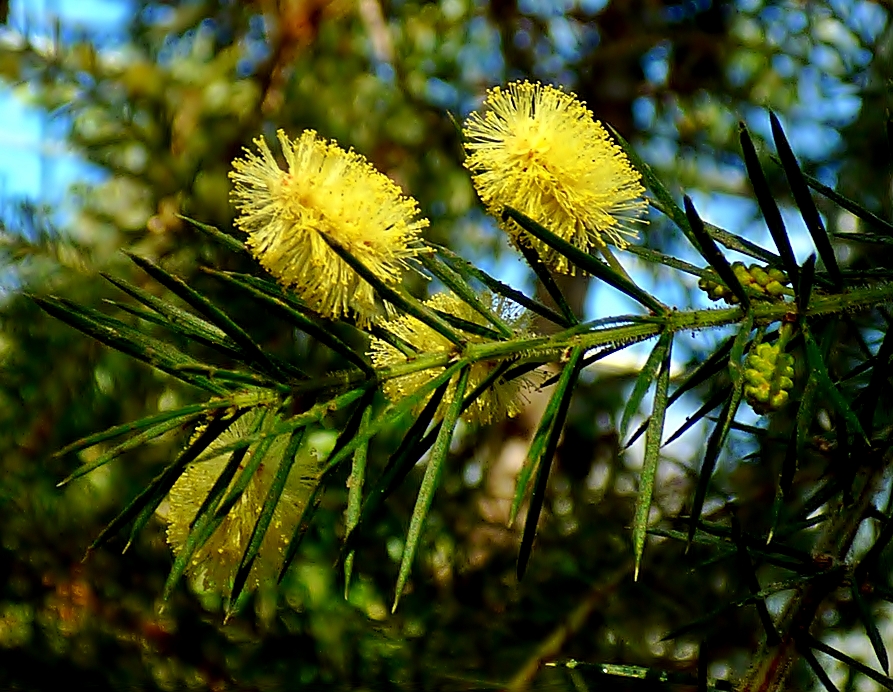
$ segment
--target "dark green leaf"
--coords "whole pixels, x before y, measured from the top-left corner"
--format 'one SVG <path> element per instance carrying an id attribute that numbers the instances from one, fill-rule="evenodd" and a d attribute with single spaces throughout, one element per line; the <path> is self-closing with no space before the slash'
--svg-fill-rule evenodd
<path id="1" fill-rule="evenodd" d="M 656 475 L 660 459 L 660 452 L 667 406 L 669 381 L 671 365 L 673 333 L 666 331 L 661 334 L 659 343 L 655 348 L 656 353 L 660 348 L 661 358 L 661 369 L 657 376 L 650 424 L 646 432 L 644 459 L 636 502 L 633 525 L 633 539 L 635 559 L 634 580 L 637 580 L 643 552 Z"/>
<path id="2" fill-rule="evenodd" d="M 687 417 L 685 422 L 673 433 L 667 439 L 665 444 L 669 444 L 677 439 L 694 425 L 706 418 L 708 414 L 723 402 L 726 401 L 731 391 L 732 387 L 730 385 L 721 388 L 714 393 L 707 401 L 702 404 L 696 412 Z"/>
<path id="3" fill-rule="evenodd" d="M 827 692 L 840 692 L 834 684 L 824 669 L 821 665 L 812 651 L 808 646 L 798 647 L 798 651 L 807 662 Z"/>
<path id="4" fill-rule="evenodd" d="M 263 503 L 260 514 L 253 528 L 246 548 L 235 575 L 229 601 L 230 605 L 228 609 L 231 614 L 233 605 L 237 603 L 256 559 L 283 492 L 304 436 L 305 429 L 301 428 L 294 431 L 291 436 L 285 451 L 278 464 L 277 470 Z"/>
<path id="5" fill-rule="evenodd" d="M 470 306 L 492 325 L 493 325 L 502 338 L 510 338 L 514 335 L 512 329 L 492 310 L 490 305 L 486 305 L 472 289 L 466 281 L 437 257 L 422 251 L 418 256 L 419 261 L 438 279 L 457 296 Z"/>
<path id="6" fill-rule="evenodd" d="M 362 528 L 378 510 L 386 499 L 402 482 L 421 457 L 427 452 L 436 437 L 433 430 L 427 435 L 425 434 L 437 411 L 449 386 L 449 380 L 444 380 L 429 399 L 403 438 L 398 448 L 390 457 L 384 470 L 373 486 L 362 506 L 358 520 L 353 528 L 348 529 L 339 561 L 353 550 L 353 546 Z M 439 432 L 439 425 L 434 428 Z"/>
<path id="7" fill-rule="evenodd" d="M 460 347 L 464 345 L 464 339 L 455 332 L 449 325 L 416 299 L 402 293 L 385 283 L 364 265 L 347 250 L 325 234 L 319 235 L 334 252 L 362 278 L 371 285 L 382 299 L 386 300 L 404 312 L 418 319 L 441 335 L 452 343 Z"/>
<path id="8" fill-rule="evenodd" d="M 812 293 L 813 285 L 815 278 L 815 268 L 816 256 L 812 253 L 804 262 L 800 270 L 798 283 L 796 285 L 796 300 L 798 311 L 802 314 L 806 313 Z"/>
<path id="9" fill-rule="evenodd" d="M 666 351 L 671 343 L 665 339 L 661 338 L 651 352 L 644 366 L 637 376 L 633 390 L 624 407 L 620 428 L 620 438 L 625 439 L 632 417 L 636 414 L 647 391 L 655 378 L 665 359 Z"/>
<path id="10" fill-rule="evenodd" d="M 288 547 L 283 565 L 278 578 L 281 581 L 296 553 L 303 535 L 315 510 L 324 488 L 340 465 L 344 461 L 361 445 L 365 444 L 382 430 L 393 425 L 409 412 L 423 405 L 435 391 L 449 382 L 463 363 L 458 361 L 420 387 L 416 392 L 391 405 L 367 427 L 347 441 L 346 435 L 339 436 L 339 441 L 325 462 L 323 472 L 312 499 L 304 510 L 300 523 Z M 350 548 L 350 536 L 356 535 L 366 516 L 366 504 L 380 500 L 380 496 L 374 489 L 364 505 L 358 524 L 345 541 L 341 554 L 341 560 Z"/>
<path id="11" fill-rule="evenodd" d="M 885 675 L 881 674 L 840 651 L 828 645 L 807 632 L 802 635 L 804 643 L 812 648 L 828 655 L 840 661 L 878 683 L 886 689 L 893 690 L 893 680 Z"/>
<path id="12" fill-rule="evenodd" d="M 675 201 L 670 193 L 646 162 L 641 158 L 633 147 L 611 126 L 607 125 L 609 130 L 632 164 L 642 175 L 646 186 L 654 194 L 661 205 L 662 211 L 670 217 L 693 245 L 698 249 L 698 242 L 692 233 L 685 214 Z"/>
<path id="13" fill-rule="evenodd" d="M 567 327 L 573 323 L 559 313 L 533 299 L 529 298 L 521 292 L 504 284 L 476 267 L 450 250 L 441 246 L 435 245 L 438 252 L 451 267 L 467 278 L 472 278 L 479 281 L 494 293 L 505 297 L 536 314 L 556 324 Z"/>
<path id="14" fill-rule="evenodd" d="M 207 426 L 197 438 L 114 518 L 100 533 L 89 547 L 88 552 L 95 550 L 102 545 L 125 525 L 135 519 L 141 524 L 145 523 L 163 499 L 187 465 L 193 461 L 228 427 L 240 416 L 241 412 L 228 417 L 224 411 L 216 411 Z"/>
<path id="15" fill-rule="evenodd" d="M 770 111 L 770 120 L 773 137 L 780 160 L 795 200 L 805 224 L 811 235 L 815 246 L 836 289 L 842 289 L 843 282 L 834 252 L 818 211 L 812 198 L 800 167 L 778 119 L 774 113 Z"/>
<path id="16" fill-rule="evenodd" d="M 277 399 L 272 395 L 260 397 L 253 393 L 247 395 L 243 392 L 213 399 L 210 401 L 161 412 L 141 419 L 116 426 L 80 439 L 53 453 L 54 458 L 62 457 L 67 454 L 77 452 L 121 435 L 142 430 L 147 430 L 153 426 L 177 419 L 181 425 L 197 414 L 242 405 L 268 403 Z"/>
<path id="17" fill-rule="evenodd" d="M 496 340 L 503 339 L 504 335 L 499 332 L 481 324 L 463 319 L 448 312 L 432 308 L 432 312 L 453 327 L 462 331 L 468 334 L 479 336 L 491 341 Z"/>
<path id="18" fill-rule="evenodd" d="M 171 304 L 121 279 L 102 272 L 101 276 L 118 288 L 148 307 L 165 319 L 158 322 L 167 328 L 188 338 L 204 344 L 227 355 L 233 355 L 238 356 L 240 352 L 238 345 L 228 337 L 224 332 L 214 325 L 185 310 Z M 144 319 L 151 319 L 151 317 L 140 315 Z"/>
<path id="19" fill-rule="evenodd" d="M 237 239 L 232 236 L 225 233 L 213 226 L 208 225 L 183 215 L 176 215 L 180 218 L 188 222 L 198 229 L 211 237 L 225 247 L 235 252 L 250 254 L 247 247 Z"/>
<path id="20" fill-rule="evenodd" d="M 270 437 L 258 443 L 244 467 L 242 465 L 249 450 L 248 446 L 231 453 L 229 459 L 190 522 L 190 532 L 185 543 L 178 553 L 165 583 L 163 594 L 164 601 L 169 599 L 175 587 L 193 562 L 193 557 L 205 544 L 218 529 L 234 506 L 241 498 L 276 438 Z M 263 426 L 266 414 L 258 418 L 252 428 L 253 433 Z M 238 471 L 240 475 L 232 482 Z"/>
<path id="21" fill-rule="evenodd" d="M 157 424 L 132 437 L 110 449 L 88 463 L 83 465 L 63 480 L 57 484 L 58 488 L 89 473 L 131 450 L 139 447 L 171 430 L 184 426 L 200 418 L 203 413 L 193 413 L 193 415 L 177 417 Z"/>
<path id="22" fill-rule="evenodd" d="M 248 334 L 245 330 L 238 325 L 221 309 L 214 305 L 212 301 L 191 287 L 182 279 L 171 274 L 150 260 L 125 251 L 126 255 L 136 264 L 154 279 L 174 293 L 188 304 L 203 314 L 234 341 L 257 366 L 274 375 L 283 375 L 281 369 L 275 364 L 270 359 Z"/>
<path id="23" fill-rule="evenodd" d="M 770 189 L 752 141 L 743 121 L 739 126 L 739 134 L 744 161 L 758 204 L 783 263 L 784 269 L 794 286 L 798 284 L 799 270 L 780 212 Z"/>
<path id="24" fill-rule="evenodd" d="M 336 335 L 325 325 L 318 324 L 303 313 L 289 296 L 276 285 L 268 286 L 263 282 L 246 280 L 242 275 L 205 269 L 206 272 L 248 293 L 257 299 L 273 307 L 290 322 L 317 341 L 327 346 L 370 376 L 374 374 L 374 370 L 364 357 L 356 352 Z"/>
<path id="25" fill-rule="evenodd" d="M 469 363 L 461 370 L 453 399 L 447 408 L 436 440 L 430 455 L 410 521 L 399 569 L 392 612 L 396 611 L 403 590 L 408 579 L 421 536 L 435 493 L 438 488 L 454 431 L 459 418 L 461 407 L 471 367 Z"/>
<path id="26" fill-rule="evenodd" d="M 705 232 L 704 225 L 687 194 L 684 198 L 685 212 L 694 235 L 698 240 L 698 248 L 705 259 L 711 266 L 729 290 L 733 292 L 740 302 L 744 310 L 750 310 L 750 298 L 732 269 L 727 259 L 717 247 L 711 237 Z"/>
<path id="27" fill-rule="evenodd" d="M 749 591 L 754 595 L 761 593 L 761 587 L 758 579 L 746 545 L 744 541 L 736 510 L 733 505 L 731 515 L 731 536 L 736 548 L 737 574 L 743 578 Z M 765 632 L 767 646 L 776 646 L 780 641 L 780 637 L 770 614 L 764 598 L 755 598 L 754 603 Z"/>
<path id="28" fill-rule="evenodd" d="M 859 618 L 864 626 L 870 642 L 879 662 L 881 667 L 885 674 L 889 675 L 889 661 L 887 652 L 880 632 L 871 609 L 863 597 L 860 590 L 860 585 L 856 579 L 851 579 L 851 594 L 857 610 Z"/>
<path id="29" fill-rule="evenodd" d="M 507 206 L 504 211 L 504 216 L 513 220 L 527 232 L 567 257 L 575 266 L 610 285 L 657 314 L 664 314 L 669 310 L 666 306 L 654 297 L 613 270 L 603 262 L 561 238 L 520 212 Z"/>
<path id="30" fill-rule="evenodd" d="M 689 521 L 688 540 L 690 544 L 698 527 L 710 480 L 721 450 L 740 404 L 742 395 L 742 388 L 740 385 L 731 387 L 718 421 L 709 437 L 699 475 L 694 497 Z"/>
<path id="31" fill-rule="evenodd" d="M 728 364 L 730 377 L 732 382 L 735 387 L 743 387 L 743 364 L 744 356 L 753 327 L 753 313 L 749 311 L 742 322 L 732 344 Z M 757 340 L 758 342 L 763 336 L 761 331 Z"/>
<path id="32" fill-rule="evenodd" d="M 524 257 L 528 265 L 533 271 L 562 314 L 564 321 L 574 325 L 579 324 L 579 319 L 570 306 L 548 267 L 543 262 L 535 249 L 525 243 L 520 243 L 517 247 Z"/>
<path id="33" fill-rule="evenodd" d="M 146 335 L 118 320 L 86 307 L 82 307 L 64 299 L 50 297 L 46 298 L 32 296 L 32 298 L 44 311 L 80 331 L 111 347 L 183 381 L 216 394 L 226 394 L 228 389 L 209 380 L 205 377 L 179 371 L 179 365 L 196 365 L 200 363 L 167 343 Z"/>
<path id="34" fill-rule="evenodd" d="M 362 494 L 368 457 L 368 442 L 357 447 L 354 454 L 351 472 L 348 482 L 348 503 L 345 515 L 345 532 L 347 536 L 356 527 L 359 520 L 362 506 Z M 348 600 L 355 551 L 351 550 L 347 554 L 344 560 L 344 599 Z M 360 427 L 361 433 L 368 426 L 372 410 L 372 406 L 367 406 L 363 411 Z"/>
<path id="35" fill-rule="evenodd" d="M 804 323 L 801 328 L 806 347 L 807 361 L 811 371 L 817 379 L 820 385 L 828 395 L 836 410 L 843 416 L 851 430 L 862 438 L 866 444 L 870 443 L 862 427 L 858 417 L 833 382 L 826 368 L 824 359 L 818 346 Z"/>
<path id="36" fill-rule="evenodd" d="M 863 207 L 857 203 L 838 193 L 811 176 L 804 174 L 804 178 L 807 184 L 810 187 L 838 205 L 864 221 L 885 235 L 893 235 L 893 225 Z"/>
<path id="37" fill-rule="evenodd" d="M 530 557 L 540 515 L 544 502 L 550 468 L 567 413 L 576 382 L 579 376 L 583 352 L 581 348 L 575 346 L 564 366 L 564 370 L 551 398 L 558 401 L 555 412 L 540 458 L 536 460 L 536 477 L 522 535 L 517 565 L 517 576 L 519 580 L 523 578 Z"/>

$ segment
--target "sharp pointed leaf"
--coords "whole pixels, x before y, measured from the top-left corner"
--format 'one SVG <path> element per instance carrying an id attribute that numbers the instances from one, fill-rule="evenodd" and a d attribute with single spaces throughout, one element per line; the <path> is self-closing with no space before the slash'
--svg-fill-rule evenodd
<path id="1" fill-rule="evenodd" d="M 740 404 L 742 395 L 742 386 L 731 387 L 719 419 L 710 435 L 701 467 L 693 501 L 688 532 L 688 540 L 690 544 L 698 527 L 710 480 L 721 450 Z"/>
<path id="2" fill-rule="evenodd" d="M 536 462 L 536 477 L 522 535 L 517 565 L 517 578 L 522 579 L 529 561 L 540 515 L 544 502 L 550 468 L 567 413 L 575 386 L 580 373 L 583 351 L 579 346 L 572 350 L 568 360 L 565 364 L 563 373 L 552 395 L 552 399 L 557 399 L 558 403 L 548 436 L 540 457 Z"/>
<path id="3" fill-rule="evenodd" d="M 840 651 L 826 644 L 807 632 L 802 635 L 804 643 L 812 648 L 828 655 L 844 663 L 854 670 L 855 670 L 881 685 L 884 689 L 893 690 L 893 679 L 875 670 Z"/>
<path id="4" fill-rule="evenodd" d="M 62 481 L 58 483 L 56 487 L 61 487 L 97 469 L 129 451 L 142 446 L 152 440 L 163 435 L 171 430 L 185 426 L 201 417 L 202 413 L 195 413 L 189 416 L 174 418 L 155 425 L 151 427 L 108 450 L 96 458 L 80 467 Z"/>
<path id="5" fill-rule="evenodd" d="M 141 519 L 148 509 L 153 513 L 184 469 L 190 463 L 208 447 L 242 412 L 238 412 L 232 416 L 227 416 L 224 412 L 216 411 L 212 420 L 194 442 L 193 442 L 117 515 L 100 533 L 89 547 L 88 552 L 97 549 L 129 522 Z"/>
<path id="6" fill-rule="evenodd" d="M 396 611 L 403 590 L 408 579 L 424 526 L 442 475 L 454 431 L 459 418 L 462 402 L 470 371 L 470 365 L 466 365 L 460 372 L 453 400 L 447 408 L 437 438 L 431 451 L 411 518 L 399 569 L 392 612 Z"/>
<path id="7" fill-rule="evenodd" d="M 460 346 L 464 345 L 464 341 L 449 325 L 416 299 L 404 294 L 385 283 L 366 267 L 345 248 L 323 233 L 319 235 L 332 250 L 362 278 L 372 286 L 380 297 L 394 305 L 404 312 L 418 319 L 443 336 L 452 343 Z"/>
<path id="8" fill-rule="evenodd" d="M 176 215 L 180 218 L 186 221 L 215 240 L 225 247 L 235 252 L 241 253 L 250 254 L 248 248 L 236 238 L 221 231 L 215 227 L 208 225 L 186 216 L 180 215 Z"/>
<path id="9" fill-rule="evenodd" d="M 567 257 L 574 265 L 618 290 L 657 314 L 664 314 L 669 310 L 666 306 L 654 297 L 609 267 L 605 263 L 552 233 L 533 220 L 514 209 L 506 207 L 503 215 L 513 220 L 527 232 Z"/>
<path id="10" fill-rule="evenodd" d="M 206 297 L 191 287 L 182 279 L 171 274 L 150 260 L 125 251 L 126 255 L 136 264 L 154 279 L 174 293 L 188 304 L 203 314 L 234 341 L 256 365 L 273 374 L 282 374 L 280 370 L 246 332 L 225 313 Z"/>
<path id="11" fill-rule="evenodd" d="M 770 120 L 773 137 L 780 160 L 796 203 L 815 246 L 835 287 L 839 290 L 843 288 L 843 281 L 831 243 L 809 190 L 800 167 L 778 119 L 774 113 L 770 111 Z"/>
<path id="12" fill-rule="evenodd" d="M 856 434 L 860 436 L 866 444 L 870 444 L 867 436 L 862 427 L 858 417 L 832 380 L 827 370 L 821 351 L 804 323 L 801 328 L 806 346 L 807 361 L 811 371 L 817 379 L 819 384 L 828 395 L 835 408 L 845 419 L 849 428 Z"/>
<path id="13" fill-rule="evenodd" d="M 883 219 L 852 200 L 840 194 L 831 188 L 825 185 L 815 178 L 806 174 L 803 175 L 807 185 L 844 209 L 861 219 L 881 233 L 888 236 L 893 235 L 893 224 Z"/>
<path id="14" fill-rule="evenodd" d="M 238 345 L 216 326 L 185 310 L 171 304 L 154 295 L 123 280 L 102 272 L 103 277 L 119 289 L 148 307 L 164 319 L 158 322 L 172 331 L 204 344 L 227 355 L 237 355 L 241 352 Z M 151 317 L 140 315 L 144 319 L 151 319 Z"/>
<path id="15" fill-rule="evenodd" d="M 253 528 L 245 551 L 236 572 L 230 596 L 230 604 L 236 604 L 241 594 L 253 566 L 260 552 L 263 541 L 266 535 L 294 464 L 296 456 L 304 436 L 305 428 L 293 431 L 285 451 L 279 462 L 277 470 L 263 503 L 260 514 Z"/>
<path id="16" fill-rule="evenodd" d="M 241 275 L 205 269 L 207 273 L 246 292 L 255 298 L 275 308 L 282 316 L 299 329 L 337 353 L 371 376 L 374 371 L 364 357 L 356 352 L 325 325 L 321 325 L 303 314 L 285 292 L 275 285 L 268 291 L 265 282 L 247 280 Z"/>
<path id="17" fill-rule="evenodd" d="M 746 169 L 763 216 L 783 263 L 786 272 L 794 285 L 798 284 L 799 269 L 777 204 L 772 194 L 759 161 L 754 145 L 744 124 L 740 122 L 739 127 L 740 142 Z"/>
<path id="18" fill-rule="evenodd" d="M 351 472 L 348 482 L 348 502 L 345 514 L 345 531 L 347 535 L 352 531 L 359 521 L 362 504 L 362 493 L 368 457 L 368 441 L 358 446 L 354 454 Z M 355 551 L 348 552 L 344 560 L 344 599 L 348 600 Z M 369 406 L 364 409 L 360 426 L 360 432 L 368 427 L 371 414 L 373 408 Z"/>
<path id="19" fill-rule="evenodd" d="M 227 388 L 212 382 L 208 378 L 178 371 L 179 366 L 200 364 L 199 362 L 168 344 L 136 330 L 122 322 L 92 309 L 80 306 L 63 299 L 31 297 L 43 310 L 72 327 L 110 347 L 145 363 L 194 386 L 202 388 L 215 394 L 227 394 Z"/>
<path id="20" fill-rule="evenodd" d="M 536 314 L 556 324 L 567 327 L 573 323 L 564 316 L 515 289 L 510 287 L 487 274 L 448 249 L 440 246 L 435 246 L 438 252 L 452 268 L 467 278 L 472 278 L 478 280 L 495 294 L 501 295 Z"/>
<path id="21" fill-rule="evenodd" d="M 180 549 L 165 583 L 163 594 L 164 601 L 169 599 L 176 585 L 194 562 L 194 556 L 207 542 L 219 528 L 231 510 L 241 498 L 275 440 L 271 437 L 257 444 L 246 463 L 245 458 L 248 454 L 248 446 L 233 452 L 190 523 L 190 532 L 185 543 Z M 258 430 L 267 416 L 260 416 L 252 430 Z"/>
<path id="22" fill-rule="evenodd" d="M 810 667 L 827 692 L 839 692 L 839 691 L 810 648 L 806 646 L 798 647 L 800 654 L 807 662 Z"/>
<path id="23" fill-rule="evenodd" d="M 685 211 L 694 235 L 698 238 L 700 252 L 729 290 L 733 292 L 740 302 L 741 306 L 745 311 L 750 309 L 750 296 L 744 289 L 725 256 L 718 248 L 711 237 L 707 234 L 703 224 L 689 197 L 685 195 L 684 199 Z"/>
<path id="24" fill-rule="evenodd" d="M 813 254 L 808 257 L 800 269 L 799 278 L 796 289 L 796 300 L 798 311 L 802 314 L 806 313 L 812 293 L 813 286 L 815 278 L 815 268 L 816 256 Z"/>
<path id="25" fill-rule="evenodd" d="M 666 351 L 670 346 L 670 342 L 662 338 L 657 343 L 651 352 L 645 364 L 637 377 L 633 390 L 628 399 L 623 411 L 620 429 L 621 440 L 625 438 L 632 418 L 638 411 L 644 397 L 652 382 L 654 382 L 659 369 L 663 365 L 666 355 Z"/>
<path id="26" fill-rule="evenodd" d="M 860 585 L 856 579 L 851 579 L 851 592 L 859 617 L 865 629 L 872 647 L 885 674 L 889 675 L 889 661 L 887 651 L 881 634 L 876 622 L 874 615 L 862 595 L 860 589 Z"/>
<path id="27" fill-rule="evenodd" d="M 641 158 L 633 147 L 613 128 L 608 125 L 610 132 L 636 169 L 642 174 L 646 186 L 655 196 L 661 204 L 663 210 L 675 223 L 692 244 L 697 248 L 699 243 L 692 233 L 685 214 L 675 201 L 670 193 L 646 162 Z"/>
<path id="28" fill-rule="evenodd" d="M 490 305 L 485 305 L 476 292 L 456 272 L 446 265 L 436 256 L 426 253 L 420 253 L 419 259 L 425 268 L 441 281 L 457 296 L 470 306 L 492 325 L 503 338 L 511 338 L 514 332 L 500 317 L 493 312 Z"/>
<path id="29" fill-rule="evenodd" d="M 313 502 L 308 502 L 297 530 L 289 544 L 279 577 L 279 582 L 283 579 L 291 562 L 295 557 L 301 538 L 308 525 L 324 487 L 342 462 L 352 455 L 359 446 L 365 444 L 382 430 L 393 425 L 409 412 L 425 404 L 433 392 L 450 381 L 462 364 L 461 360 L 447 368 L 412 394 L 391 405 L 367 427 L 340 445 L 336 442 L 336 447 L 326 460 L 320 480 L 313 497 Z M 365 514 L 365 507 L 361 514 L 360 525 Z M 367 503 L 373 498 L 371 493 Z M 356 527 L 351 535 L 357 532 Z M 345 554 L 342 548 L 342 556 Z"/>
<path id="30" fill-rule="evenodd" d="M 637 579 L 641 563 L 653 493 L 655 479 L 660 459 L 660 452 L 667 406 L 672 350 L 673 333 L 667 331 L 661 334 L 659 343 L 655 350 L 661 352 L 660 370 L 657 376 L 651 420 L 646 433 L 644 458 L 635 508 L 633 526 L 633 537 L 635 561 L 634 579 Z"/>
<path id="31" fill-rule="evenodd" d="M 226 408 L 247 406 L 273 402 L 279 398 L 269 393 L 250 393 L 240 392 L 206 402 L 187 406 L 158 413 L 141 419 L 116 426 L 80 439 L 55 452 L 52 456 L 58 458 L 70 453 L 74 453 L 122 435 L 148 429 L 153 426 L 177 419 L 183 421 L 198 414 Z"/>

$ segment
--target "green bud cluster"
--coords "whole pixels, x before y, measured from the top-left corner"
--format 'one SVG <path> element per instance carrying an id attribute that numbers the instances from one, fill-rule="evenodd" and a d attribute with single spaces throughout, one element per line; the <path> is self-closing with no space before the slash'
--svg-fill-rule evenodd
<path id="1" fill-rule="evenodd" d="M 793 385 L 793 356 L 783 352 L 780 344 L 761 343 L 747 355 L 745 361 L 744 376 L 745 380 L 744 393 L 745 398 L 754 410 L 762 415 L 778 410 L 786 403 Z"/>
<path id="2" fill-rule="evenodd" d="M 777 298 L 783 294 L 785 285 L 789 283 L 787 275 L 779 269 L 753 264 L 748 267 L 741 262 L 735 262 L 730 266 L 744 288 L 771 299 Z M 713 276 L 703 277 L 698 282 L 699 288 L 707 293 L 711 300 L 717 301 L 721 299 L 730 304 L 738 304 L 738 298 L 726 287 L 720 283 Z"/>

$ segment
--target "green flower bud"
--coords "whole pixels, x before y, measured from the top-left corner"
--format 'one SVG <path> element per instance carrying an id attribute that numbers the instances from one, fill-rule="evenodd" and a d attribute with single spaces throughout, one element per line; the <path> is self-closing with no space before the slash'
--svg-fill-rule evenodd
<path id="1" fill-rule="evenodd" d="M 748 267 L 741 262 L 735 262 L 731 266 L 733 272 L 743 287 L 756 297 L 764 297 L 768 299 L 780 299 L 784 294 L 785 286 L 790 282 L 784 272 L 775 268 L 753 264 Z M 710 276 L 699 279 L 698 285 L 700 289 L 707 293 L 710 299 L 716 301 L 721 299 L 732 306 L 740 302 L 729 289 L 719 282 L 718 277 L 711 271 Z"/>
<path id="2" fill-rule="evenodd" d="M 746 357 L 743 375 L 746 383 L 743 391 L 745 399 L 758 414 L 765 415 L 780 408 L 789 400 L 789 393 L 793 386 L 793 356 L 783 352 L 780 344 L 760 343 Z"/>

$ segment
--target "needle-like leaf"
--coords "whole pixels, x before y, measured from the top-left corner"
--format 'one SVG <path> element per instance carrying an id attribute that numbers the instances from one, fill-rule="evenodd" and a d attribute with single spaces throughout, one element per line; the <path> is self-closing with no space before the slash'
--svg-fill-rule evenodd
<path id="1" fill-rule="evenodd" d="M 470 365 L 466 365 L 460 372 L 453 400 L 447 408 L 436 440 L 432 449 L 410 521 L 399 569 L 392 612 L 396 611 L 403 590 L 408 579 L 421 536 L 422 531 L 432 503 L 434 495 L 439 485 L 454 431 L 459 418 L 462 402 L 470 371 Z"/>
<path id="2" fill-rule="evenodd" d="M 657 375 L 651 421 L 646 433 L 644 458 L 634 514 L 633 529 L 633 538 L 635 561 L 634 580 L 637 580 L 641 563 L 653 493 L 656 474 L 659 465 L 661 442 L 663 434 L 665 417 L 667 407 L 673 336 L 671 332 L 663 332 L 655 349 L 660 355 L 660 370 Z"/>
<path id="3" fill-rule="evenodd" d="M 517 578 L 522 579 L 529 561 L 540 515 L 545 499 L 545 494 L 552 461 L 564 424 L 576 382 L 579 376 L 583 353 L 582 348 L 576 347 L 572 351 L 564 367 L 561 378 L 552 394 L 552 399 L 556 401 L 555 413 L 549 425 L 539 458 L 532 462 L 536 469 L 536 477 L 522 536 L 517 565 Z"/>
<path id="4" fill-rule="evenodd" d="M 776 115 L 770 111 L 770 120 L 773 137 L 780 160 L 796 203 L 815 246 L 836 289 L 840 291 L 843 287 L 843 281 L 829 237 L 808 188 L 801 169 Z"/>
<path id="5" fill-rule="evenodd" d="M 666 354 L 666 350 L 669 346 L 669 342 L 664 339 L 660 339 L 651 352 L 645 364 L 637 377 L 633 390 L 628 399 L 623 411 L 620 428 L 620 439 L 625 439 L 632 417 L 636 414 L 647 391 L 657 375 L 659 369 L 663 364 Z"/>
<path id="6" fill-rule="evenodd" d="M 656 314 L 665 314 L 669 309 L 656 298 L 613 270 L 603 262 L 556 235 L 532 219 L 512 208 L 506 206 L 503 215 L 513 220 L 527 232 L 567 257 L 575 266 L 610 285 Z"/>
<path id="7" fill-rule="evenodd" d="M 742 121 L 739 125 L 739 135 L 745 166 L 763 216 L 783 263 L 786 272 L 794 285 L 797 285 L 799 270 L 787 232 L 777 204 L 772 194 L 759 161 L 755 148 L 746 127 Z"/>

